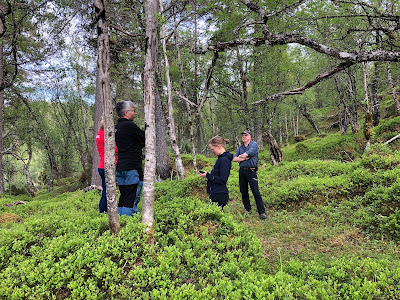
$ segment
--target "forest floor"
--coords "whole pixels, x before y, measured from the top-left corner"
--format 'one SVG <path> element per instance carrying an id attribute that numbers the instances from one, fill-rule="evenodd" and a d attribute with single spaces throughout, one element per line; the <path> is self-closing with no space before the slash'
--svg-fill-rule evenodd
<path id="1" fill-rule="evenodd" d="M 341 211 L 340 205 L 333 203 L 306 203 L 290 209 L 266 209 L 267 220 L 260 220 L 258 214 L 255 210 L 250 214 L 244 211 L 241 199 L 233 198 L 224 210 L 233 215 L 234 219 L 245 224 L 261 240 L 263 249 L 263 256 L 271 267 L 271 272 L 275 272 L 282 263 L 291 259 L 296 258 L 303 262 L 312 260 L 323 261 L 331 261 L 342 257 L 357 258 L 370 258 L 388 256 L 400 258 L 400 247 L 395 242 L 382 239 L 376 239 L 365 234 L 360 229 L 345 221 L 345 212 Z M 254 208 L 254 198 L 250 197 Z"/>

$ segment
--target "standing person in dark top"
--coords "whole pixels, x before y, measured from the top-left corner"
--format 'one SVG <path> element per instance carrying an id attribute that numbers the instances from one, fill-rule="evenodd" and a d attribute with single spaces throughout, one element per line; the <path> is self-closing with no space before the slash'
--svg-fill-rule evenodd
<path id="1" fill-rule="evenodd" d="M 118 204 L 118 213 L 121 215 L 127 215 L 131 216 L 138 211 L 137 205 L 140 200 L 140 194 L 143 181 L 143 176 L 142 161 L 143 157 L 142 150 L 145 144 L 145 132 L 138 127 L 133 121 L 135 117 L 135 113 L 133 103 L 130 101 L 122 101 L 117 103 L 116 110 L 119 117 L 117 125 L 115 127 L 115 138 L 118 151 L 118 157 L 116 169 L 116 178 L 120 192 L 120 196 Z"/>
<path id="2" fill-rule="evenodd" d="M 208 178 L 207 185 L 207 192 L 211 200 L 216 203 L 222 208 L 228 203 L 229 199 L 229 192 L 226 184 L 228 180 L 230 173 L 231 167 L 231 163 L 233 158 L 233 154 L 226 152 L 225 145 L 226 140 L 219 136 L 214 136 L 209 142 L 208 146 L 212 151 L 218 158 L 212 169 L 211 173 L 204 172 L 200 171 L 199 175 L 204 178 Z"/>
<path id="3" fill-rule="evenodd" d="M 249 130 L 245 130 L 242 134 L 242 138 L 243 144 L 239 146 L 232 161 L 239 162 L 239 183 L 240 191 L 242 195 L 242 200 L 244 207 L 246 211 L 251 212 L 251 205 L 249 197 L 248 186 L 249 184 L 256 202 L 257 210 L 261 219 L 266 219 L 265 209 L 264 205 L 263 200 L 259 191 L 257 174 L 258 166 L 257 168 L 258 156 L 258 146 L 256 142 L 251 140 L 251 134 Z"/>

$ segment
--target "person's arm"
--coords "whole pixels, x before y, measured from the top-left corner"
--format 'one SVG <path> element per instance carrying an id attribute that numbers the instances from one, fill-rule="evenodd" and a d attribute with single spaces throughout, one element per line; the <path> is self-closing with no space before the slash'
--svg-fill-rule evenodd
<path id="1" fill-rule="evenodd" d="M 244 154 L 240 155 L 236 157 L 233 158 L 233 161 L 236 162 L 240 162 L 244 161 L 248 159 L 247 156 L 245 159 L 242 155 Z"/>
<path id="2" fill-rule="evenodd" d="M 207 179 L 214 183 L 226 184 L 228 180 L 230 173 L 231 165 L 229 159 L 225 158 L 224 158 L 220 160 L 220 176 L 211 175 L 210 173 L 206 173 L 206 175 Z"/>
<path id="3" fill-rule="evenodd" d="M 243 158 L 243 154 L 240 154 L 240 150 L 241 146 L 240 145 L 236 152 L 233 159 L 234 162 L 241 162 L 247 159 L 244 156 Z"/>
<path id="4" fill-rule="evenodd" d="M 247 151 L 245 152 L 246 156 L 247 159 L 257 154 L 258 152 L 258 147 L 257 143 L 253 142 L 250 142 L 249 146 L 247 147 Z"/>
<path id="5" fill-rule="evenodd" d="M 132 122 L 133 128 L 133 134 L 135 138 L 142 146 L 142 148 L 145 144 L 145 131 L 144 131 L 138 127 L 135 123 Z"/>
<path id="6" fill-rule="evenodd" d="M 99 131 L 96 136 L 96 144 L 98 152 L 100 157 L 104 157 L 104 132 L 102 135 Z"/>

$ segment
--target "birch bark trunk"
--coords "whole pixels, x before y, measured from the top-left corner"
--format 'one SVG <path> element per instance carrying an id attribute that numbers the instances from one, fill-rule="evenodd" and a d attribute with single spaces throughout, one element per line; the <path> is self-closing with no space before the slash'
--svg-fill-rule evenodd
<path id="1" fill-rule="evenodd" d="M 172 96 L 172 88 L 169 69 L 169 62 L 167 54 L 166 41 L 165 26 L 162 26 L 161 30 L 162 32 L 162 44 L 164 56 L 165 66 L 166 79 L 167 83 L 168 103 L 168 121 L 169 133 L 171 142 L 171 146 L 173 150 L 175 158 L 175 162 L 178 180 L 184 178 L 185 173 L 180 153 L 179 147 L 177 143 L 175 124 L 173 113 Z M 160 1 L 160 8 L 162 11 L 162 4 L 161 0 Z"/>
<path id="2" fill-rule="evenodd" d="M 146 231 L 152 236 L 154 235 L 154 209 L 156 162 L 156 151 L 155 147 L 156 143 L 155 124 L 155 115 L 156 75 L 155 69 L 156 65 L 157 52 L 157 23 L 155 18 L 159 10 L 158 0 L 146 0 L 145 3 L 146 42 L 145 56 L 144 79 L 144 106 L 146 129 L 145 128 L 146 136 L 145 148 L 146 152 L 144 177 L 143 194 L 143 204 L 142 223 L 147 225 Z"/>
<path id="3" fill-rule="evenodd" d="M 196 156 L 195 139 L 194 134 L 193 123 L 192 110 L 189 103 L 186 101 L 184 101 L 186 106 L 188 117 L 188 121 L 190 137 L 190 141 L 192 153 L 193 165 L 194 172 L 197 174 L 197 163 Z M 188 98 L 188 95 L 186 87 L 186 80 L 184 74 L 183 65 L 177 40 L 177 34 L 174 35 L 175 39 L 175 43 L 177 52 L 177 57 L 180 70 L 181 80 L 181 85 L 184 95 L 184 97 Z M 176 24 L 176 19 L 175 22 Z"/>
<path id="4" fill-rule="evenodd" d="M 397 96 L 397 94 L 395 84 L 392 78 L 391 67 L 390 62 L 387 62 L 387 69 L 388 79 L 391 89 L 392 89 L 392 93 L 393 99 L 395 103 L 396 109 L 398 114 L 400 114 L 400 102 Z"/>
<path id="5" fill-rule="evenodd" d="M 102 100 L 103 106 L 105 149 L 105 173 L 107 205 L 108 217 L 111 235 L 118 236 L 120 229 L 116 192 L 115 165 L 115 133 L 113 117 L 113 109 L 111 97 L 110 76 L 110 61 L 109 44 L 108 27 L 105 14 L 104 0 L 94 0 L 97 24 L 98 38 L 97 45 L 98 49 L 97 72 L 99 87 L 98 91 L 100 92 L 99 98 Z"/>

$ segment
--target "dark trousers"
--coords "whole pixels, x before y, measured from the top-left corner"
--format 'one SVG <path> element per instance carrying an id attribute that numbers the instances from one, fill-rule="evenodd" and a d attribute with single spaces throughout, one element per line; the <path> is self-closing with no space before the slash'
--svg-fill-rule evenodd
<path id="1" fill-rule="evenodd" d="M 265 210 L 263 200 L 259 191 L 257 174 L 257 170 L 253 170 L 240 168 L 239 173 L 239 183 L 240 191 L 242 195 L 242 199 L 244 207 L 247 211 L 251 211 L 251 203 L 250 203 L 248 187 L 250 185 L 251 190 L 256 202 L 257 210 L 259 214 L 265 213 Z"/>
<path id="2" fill-rule="evenodd" d="M 119 185 L 120 196 L 118 204 L 118 207 L 124 207 L 133 208 L 135 199 L 136 199 L 136 195 L 138 184 L 133 184 L 131 185 Z"/>
<path id="3" fill-rule="evenodd" d="M 101 178 L 102 182 L 102 194 L 101 198 L 99 202 L 99 211 L 100 213 L 107 212 L 107 207 L 106 190 L 105 173 L 104 169 L 100 168 L 98 168 L 98 172 Z"/>
<path id="4" fill-rule="evenodd" d="M 224 206 L 228 203 L 229 199 L 229 194 L 223 193 L 217 193 L 213 194 L 210 194 L 209 198 L 213 201 L 211 202 L 216 202 L 218 205 L 219 206 L 223 209 Z"/>

